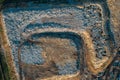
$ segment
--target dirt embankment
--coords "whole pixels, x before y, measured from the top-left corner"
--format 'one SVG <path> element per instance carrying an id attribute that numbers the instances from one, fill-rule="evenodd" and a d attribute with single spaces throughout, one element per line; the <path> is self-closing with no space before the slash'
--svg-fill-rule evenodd
<path id="1" fill-rule="evenodd" d="M 108 0 L 108 4 L 111 14 L 111 20 L 113 24 L 114 36 L 115 34 L 116 42 L 118 44 L 116 44 L 119 48 L 120 51 L 120 0 Z"/>

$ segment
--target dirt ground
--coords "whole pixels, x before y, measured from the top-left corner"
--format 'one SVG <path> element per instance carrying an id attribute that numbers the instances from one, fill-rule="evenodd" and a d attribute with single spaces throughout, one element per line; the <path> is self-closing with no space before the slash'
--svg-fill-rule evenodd
<path id="1" fill-rule="evenodd" d="M 58 73 L 58 67 L 57 69 L 56 64 L 58 64 L 62 66 L 63 66 L 67 63 L 65 62 L 73 61 L 77 60 L 77 55 L 76 51 L 77 52 L 74 46 L 71 46 L 70 40 L 65 39 L 53 38 L 42 38 L 39 40 L 43 43 L 41 45 L 43 49 L 42 54 L 43 58 L 44 56 L 45 62 L 45 63 L 41 65 L 36 65 L 28 64 L 30 65 L 23 63 L 23 70 L 25 74 L 24 73 L 25 77 L 26 75 L 25 80 L 33 80 L 39 77 L 43 78 L 47 77 L 51 77 L 57 75 Z M 111 14 L 111 19 L 113 24 L 113 28 L 112 28 L 114 32 L 115 37 L 117 44 L 116 44 L 118 49 L 120 50 L 120 23 L 119 24 L 120 20 L 120 0 L 107 0 L 109 8 L 110 8 Z M 3 45 L 7 48 L 6 49 L 8 48 L 8 52 L 10 48 L 9 48 L 6 40 L 4 41 L 6 45 Z M 14 76 L 16 72 L 11 70 L 11 73 L 12 71 Z M 9 63 L 7 64 L 13 64 L 13 62 Z M 2 30 L 0 26 L 0 31 Z M 12 58 L 8 59 L 8 60 L 12 60 L 10 59 Z M 78 78 L 75 80 L 79 80 Z M 6 53 L 9 54 L 9 52 Z M 9 57 L 8 54 L 7 57 Z M 13 65 L 12 67 L 14 68 Z M 68 79 L 71 80 L 73 79 Z"/>
<path id="2" fill-rule="evenodd" d="M 77 52 L 75 47 L 73 46 L 71 46 L 70 40 L 57 38 L 40 38 L 41 45 L 43 49 L 42 54 L 45 60 L 45 61 L 46 62 L 41 65 L 37 65 L 23 64 L 23 70 L 25 74 L 24 74 L 25 76 L 25 80 L 33 80 L 38 77 L 42 78 L 40 79 L 50 77 L 57 75 L 58 75 L 58 69 L 56 65 L 63 66 L 64 66 L 69 62 L 73 62 L 77 60 Z M 73 67 L 75 66 L 74 64 Z"/>
<path id="3" fill-rule="evenodd" d="M 119 48 L 120 51 L 120 0 L 108 0 L 108 5 L 111 12 L 111 18 L 112 22 L 114 25 L 113 26 L 113 30 L 116 32 L 114 33 L 116 40 L 117 44 L 116 44 Z"/>

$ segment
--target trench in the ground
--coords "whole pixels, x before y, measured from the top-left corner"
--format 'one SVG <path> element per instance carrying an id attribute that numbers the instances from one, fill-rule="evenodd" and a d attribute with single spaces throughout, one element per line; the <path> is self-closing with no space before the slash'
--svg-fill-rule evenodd
<path id="1" fill-rule="evenodd" d="M 75 44 L 76 46 L 75 47 L 77 51 L 76 53 L 77 55 L 76 63 L 72 63 L 75 64 L 77 65 L 75 66 L 74 64 L 74 66 L 74 67 L 78 68 L 77 69 L 77 72 L 76 70 L 75 72 L 73 68 L 73 72 L 71 68 L 72 73 L 69 73 L 69 70 L 68 73 L 69 74 L 74 74 L 79 71 L 80 71 L 84 70 L 81 68 L 85 67 L 84 65 L 84 61 L 83 46 L 83 42 L 82 38 L 78 35 L 74 33 L 70 32 L 46 32 L 42 33 L 39 33 L 31 35 L 31 37 L 34 41 L 35 40 L 39 41 L 37 40 L 43 37 L 45 38 L 47 37 L 52 38 L 56 38 L 65 39 L 72 40 Z M 50 77 L 56 75 L 60 75 L 57 70 L 56 64 L 53 62 L 49 62 L 51 63 L 47 66 L 49 67 L 42 66 L 30 65 L 32 64 L 23 65 L 23 72 L 25 76 L 26 80 L 33 80 L 37 78 L 38 77 L 44 78 L 46 77 Z M 33 68 L 35 69 L 31 72 L 28 70 L 31 69 Z M 70 67 L 73 67 L 73 66 L 71 66 L 70 64 L 69 66 L 64 69 L 66 69 Z M 27 45 L 29 44 L 25 44 L 29 42 L 28 41 L 22 46 Z M 55 71 L 49 71 L 53 69 Z M 65 73 L 66 75 L 67 73 L 67 72 Z M 64 74 L 64 70 L 63 73 Z M 28 71 L 30 72 L 27 72 Z M 51 74 L 53 75 L 50 75 Z"/>

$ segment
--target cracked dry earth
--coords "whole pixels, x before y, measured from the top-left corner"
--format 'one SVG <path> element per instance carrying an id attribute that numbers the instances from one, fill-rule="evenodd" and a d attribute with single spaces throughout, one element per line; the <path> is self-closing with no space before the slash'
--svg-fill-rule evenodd
<path id="1" fill-rule="evenodd" d="M 13 80 L 19 80 L 17 79 L 26 80 L 102 80 L 109 80 L 111 76 L 112 75 L 107 75 L 109 71 L 110 70 L 114 70 L 114 66 L 112 69 L 107 66 L 110 65 L 117 64 L 119 63 L 119 57 L 118 59 L 118 63 L 116 59 L 116 63 L 111 63 L 116 53 L 115 44 L 113 33 L 111 29 L 112 25 L 110 21 L 111 20 L 105 17 L 110 17 L 105 14 L 106 13 L 104 7 L 99 4 L 90 4 L 88 5 L 81 6 L 79 5 L 65 6 L 65 5 L 57 7 L 49 5 L 39 5 L 38 7 L 16 8 L 10 8 L 4 9 L 1 15 L 1 20 L 3 32 L 2 33 L 4 38 L 3 42 L 4 42 L 3 46 L 5 49 L 7 57 L 11 78 Z M 103 75 L 109 76 L 107 78 Z M 106 70 L 104 69 L 109 68 Z"/>

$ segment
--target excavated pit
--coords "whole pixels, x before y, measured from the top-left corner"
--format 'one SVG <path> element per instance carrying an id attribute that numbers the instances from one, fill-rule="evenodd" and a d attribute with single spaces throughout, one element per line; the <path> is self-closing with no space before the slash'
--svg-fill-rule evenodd
<path id="1" fill-rule="evenodd" d="M 79 72 L 80 66 L 80 54 L 84 54 L 82 52 L 82 46 L 80 37 L 75 35 L 71 33 L 42 33 L 39 35 L 34 35 L 34 37 L 38 36 L 40 37 L 36 40 L 42 42 L 39 44 L 35 44 L 41 46 L 42 49 L 41 54 L 44 60 L 44 62 L 40 63 L 30 64 L 29 61 L 33 61 L 29 59 L 30 60 L 23 60 L 26 59 L 28 55 L 32 56 L 35 52 L 27 53 L 27 54 L 23 52 L 22 53 L 23 59 L 21 56 L 23 63 L 23 71 L 25 74 L 24 73 L 25 79 L 26 80 L 34 80 L 38 77 L 43 78 L 51 77 L 57 75 L 75 74 L 78 72 Z M 23 46 L 23 49 L 28 50 L 24 48 L 24 44 Z M 26 64 L 27 61 L 29 64 Z M 26 45 L 29 46 L 31 45 Z M 27 55 L 26 57 L 24 56 Z M 30 47 L 29 49 L 31 49 Z M 36 62 L 38 62 L 37 60 Z"/>
<path id="2" fill-rule="evenodd" d="M 111 26 L 109 20 L 107 23 L 107 21 L 104 17 L 103 11 L 101 6 L 97 4 L 86 5 L 81 7 L 72 5 L 73 6 L 60 6 L 60 5 L 57 7 L 43 4 L 36 7 L 18 8 L 10 8 L 3 10 L 2 17 L 3 17 L 4 25 L 7 37 L 8 37 L 8 42 L 10 45 L 12 57 L 13 61 L 14 61 L 16 74 L 25 78 L 25 80 L 29 80 L 44 79 L 49 78 L 53 76 L 57 76 L 68 75 L 76 74 L 80 72 L 84 71 L 84 67 L 86 70 L 86 64 L 84 59 L 86 55 L 85 54 L 89 55 L 90 59 L 94 58 L 94 54 L 96 58 L 92 60 L 96 60 L 96 64 L 95 62 L 92 63 L 95 68 L 99 68 L 97 61 L 101 60 L 100 64 L 102 64 L 102 59 L 104 63 L 106 59 L 110 57 L 110 55 L 114 53 L 114 51 L 110 52 L 113 46 L 108 43 L 111 42 L 107 39 L 109 38 L 114 41 L 112 38 L 113 36 L 110 27 Z M 93 48 L 92 52 L 96 54 L 89 53 L 85 53 L 84 50 L 87 47 L 83 46 L 88 41 L 85 38 L 89 40 L 88 35 L 84 37 L 83 33 L 87 34 L 89 34 L 91 38 L 92 44 L 90 44 L 88 49 L 91 49 L 91 45 Z M 19 57 L 18 52 L 20 48 L 20 56 L 21 62 L 19 62 Z M 40 33 L 39 34 L 39 29 L 44 32 Z M 33 40 L 34 41 L 29 41 L 29 37 Z M 44 28 L 49 29 L 46 31 L 44 31 Z M 106 34 L 110 34 L 107 37 L 106 39 Z M 22 71 L 21 73 L 20 67 L 21 66 Z M 25 43 L 23 44 L 21 46 L 21 43 Z M 52 30 L 53 28 L 53 32 L 51 32 Z M 61 31 L 64 30 L 65 28 L 65 31 Z M 72 31 L 73 29 L 73 32 L 69 32 Z M 113 44 L 112 41 L 111 44 Z M 50 32 L 48 31 L 51 30 Z M 19 64 L 21 63 L 22 65 Z"/>

